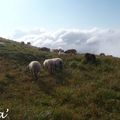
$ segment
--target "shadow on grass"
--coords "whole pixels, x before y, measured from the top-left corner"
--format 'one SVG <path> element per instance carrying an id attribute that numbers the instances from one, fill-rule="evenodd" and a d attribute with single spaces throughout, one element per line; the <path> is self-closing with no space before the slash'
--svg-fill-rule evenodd
<path id="1" fill-rule="evenodd" d="M 43 81 L 44 80 L 37 80 L 36 82 L 40 89 L 45 92 L 45 93 L 49 95 L 53 95 L 54 91 L 54 86 L 48 83 Z"/>
<path id="2" fill-rule="evenodd" d="M 67 85 L 68 87 L 69 83 L 67 79 L 68 79 L 68 77 L 69 75 L 70 77 L 69 73 L 64 70 L 63 71 L 57 72 L 53 74 L 48 74 L 47 76 L 45 75 L 44 77 L 44 75 L 40 77 L 37 81 L 34 82 L 39 86 L 40 90 L 44 91 L 46 94 L 50 95 L 54 95 L 54 94 L 56 90 L 55 91 L 56 87 L 63 85 L 61 86 L 66 86 Z M 68 76 L 66 77 L 64 76 Z"/>

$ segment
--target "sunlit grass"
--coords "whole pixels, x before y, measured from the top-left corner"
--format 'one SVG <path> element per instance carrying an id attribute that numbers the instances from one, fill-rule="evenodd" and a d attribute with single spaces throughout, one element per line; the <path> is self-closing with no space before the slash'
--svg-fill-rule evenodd
<path id="1" fill-rule="evenodd" d="M 51 75 L 42 69 L 40 74 L 39 81 L 35 82 L 32 76 L 29 71 L 26 71 L 26 67 L 29 63 L 29 62 L 33 60 L 37 60 L 43 63 L 44 59 L 54 57 L 59 57 L 55 54 L 40 51 L 36 48 L 24 46 L 19 43 L 11 41 L 5 41 L 4 39 L 0 39 L 7 44 L 0 49 L 0 96 L 1 94 L 0 101 L 0 105 L 1 111 L 8 108 L 10 109 L 9 113 L 9 117 L 6 119 L 15 120 L 74 120 L 107 120 L 105 119 L 114 120 L 118 120 L 120 117 L 120 58 L 107 57 L 107 56 L 103 57 L 97 56 L 97 61 L 93 64 L 86 64 L 84 61 L 84 56 L 82 55 L 64 56 L 60 57 L 64 60 L 64 68 L 62 72 Z"/>

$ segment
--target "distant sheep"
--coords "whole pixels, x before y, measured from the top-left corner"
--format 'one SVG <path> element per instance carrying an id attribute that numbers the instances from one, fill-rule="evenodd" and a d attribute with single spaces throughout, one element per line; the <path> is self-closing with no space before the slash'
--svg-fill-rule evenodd
<path id="1" fill-rule="evenodd" d="M 26 45 L 31 46 L 31 43 L 29 42 L 26 43 L 28 44 Z"/>
<path id="2" fill-rule="evenodd" d="M 50 52 L 50 48 L 44 47 L 38 49 L 41 51 L 43 51 Z"/>
<path id="3" fill-rule="evenodd" d="M 100 53 L 100 56 L 105 56 L 105 53 Z"/>
<path id="4" fill-rule="evenodd" d="M 54 73 L 59 70 L 62 70 L 63 66 L 63 60 L 60 58 L 55 58 L 51 59 L 46 59 L 43 64 L 44 68 L 47 69 L 49 73 Z"/>
<path id="5" fill-rule="evenodd" d="M 32 74 L 35 78 L 37 81 L 41 68 L 41 64 L 37 61 L 33 61 L 29 63 L 28 67 Z"/>
<path id="6" fill-rule="evenodd" d="M 58 52 L 63 52 L 65 51 L 61 48 L 57 49 L 60 51 Z"/>
<path id="7" fill-rule="evenodd" d="M 96 56 L 95 55 L 90 53 L 86 53 L 85 55 L 85 59 L 87 63 L 94 63 L 96 60 Z"/>
<path id="8" fill-rule="evenodd" d="M 52 49 L 51 52 L 56 53 L 60 52 L 59 51 L 59 49 Z"/>
<path id="9" fill-rule="evenodd" d="M 21 41 L 21 45 L 25 45 L 25 42 L 23 41 Z"/>
<path id="10" fill-rule="evenodd" d="M 65 53 L 75 55 L 77 54 L 77 51 L 74 49 L 69 49 L 65 51 Z"/>
<path id="11" fill-rule="evenodd" d="M 66 53 L 59 51 L 58 55 L 61 56 L 61 55 L 65 55 Z"/>

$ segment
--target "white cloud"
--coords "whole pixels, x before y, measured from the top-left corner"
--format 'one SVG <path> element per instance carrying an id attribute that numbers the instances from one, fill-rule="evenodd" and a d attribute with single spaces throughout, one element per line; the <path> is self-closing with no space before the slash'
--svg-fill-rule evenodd
<path id="1" fill-rule="evenodd" d="M 120 30 L 110 29 L 104 29 L 94 28 L 92 29 L 85 30 L 77 29 L 62 29 L 55 31 L 51 31 L 51 32 L 44 29 L 36 29 L 28 31 L 23 31 L 19 30 L 15 31 L 11 38 L 12 39 L 16 41 L 32 42 L 31 43 L 31 44 L 38 47 L 42 47 L 45 46 L 51 48 L 58 48 L 60 47 L 66 50 L 66 49 L 73 48 L 77 49 L 80 52 L 90 52 L 98 54 L 102 52 L 106 53 L 107 54 L 111 54 L 115 56 L 120 56 Z"/>

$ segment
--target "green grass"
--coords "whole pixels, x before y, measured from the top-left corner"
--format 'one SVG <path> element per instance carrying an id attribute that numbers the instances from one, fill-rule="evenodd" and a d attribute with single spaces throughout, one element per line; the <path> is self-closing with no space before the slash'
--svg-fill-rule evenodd
<path id="1" fill-rule="evenodd" d="M 69 55 L 60 57 L 64 60 L 64 68 L 62 72 L 51 75 L 42 69 L 39 80 L 37 83 L 32 76 L 29 71 L 26 71 L 26 67 L 30 61 L 34 60 L 38 60 L 42 63 L 47 58 L 58 57 L 58 55 L 52 53 L 40 51 L 34 47 L 30 47 L 26 45 L 22 45 L 19 43 L 1 38 L 0 39 L 1 42 L 5 42 L 4 46 L 0 47 L 0 111 L 3 111 L 9 108 L 9 115 L 5 120 L 119 120 L 120 118 L 120 59 L 112 57 L 106 56 L 97 56 L 97 61 L 93 64 L 86 64 L 84 61 L 84 55 L 79 54 L 74 56 L 69 56 Z"/>

